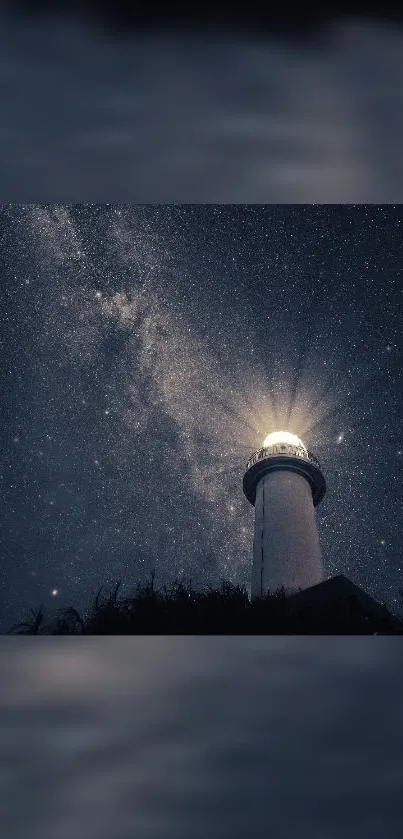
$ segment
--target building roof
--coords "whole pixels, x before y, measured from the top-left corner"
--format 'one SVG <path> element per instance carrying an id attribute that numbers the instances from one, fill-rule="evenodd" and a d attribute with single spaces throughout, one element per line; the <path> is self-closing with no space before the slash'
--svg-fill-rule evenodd
<path id="1" fill-rule="evenodd" d="M 403 621 L 391 613 L 387 607 L 376 600 L 344 575 L 337 575 L 311 587 L 287 596 L 287 605 L 291 612 L 295 613 L 300 611 L 311 610 L 317 614 L 331 611 L 336 608 L 344 607 L 348 608 L 350 604 L 356 606 L 375 620 L 386 621 L 390 627 L 403 631 Z"/>

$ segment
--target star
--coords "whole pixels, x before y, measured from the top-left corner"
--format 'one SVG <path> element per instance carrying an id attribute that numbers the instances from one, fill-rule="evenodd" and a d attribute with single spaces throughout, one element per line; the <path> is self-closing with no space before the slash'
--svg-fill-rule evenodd
<path id="1" fill-rule="evenodd" d="M 75 579 L 73 607 L 84 608 L 90 589 L 96 591 L 105 581 L 122 579 L 129 588 L 157 567 L 159 583 L 169 586 L 174 578 L 191 578 L 195 588 L 224 579 L 250 587 L 255 513 L 242 494 L 245 464 L 268 432 L 285 429 L 298 435 L 320 463 L 328 489 L 324 504 L 314 509 L 326 575 L 345 574 L 383 602 L 397 595 L 401 583 L 397 548 L 403 511 L 400 479 L 403 445 L 399 447 L 403 398 L 398 360 L 403 349 L 401 287 L 401 235 L 403 212 L 402 206 L 261 204 L 67 205 L 0 205 L 0 211 L 5 261 L 15 279 L 10 288 L 11 313 L 1 337 L 5 349 L 2 394 L 11 436 L 2 456 L 0 487 L 8 568 L 12 567 L 12 592 L 1 620 L 17 623 L 22 601 L 36 601 L 39 581 L 52 571 L 63 594 Z"/>

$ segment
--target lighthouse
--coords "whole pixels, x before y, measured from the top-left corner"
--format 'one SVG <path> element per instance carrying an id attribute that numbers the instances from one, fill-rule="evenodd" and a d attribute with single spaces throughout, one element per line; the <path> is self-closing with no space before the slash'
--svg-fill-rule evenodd
<path id="1" fill-rule="evenodd" d="M 243 490 L 247 499 L 255 508 L 251 599 L 265 596 L 268 591 L 273 592 L 283 588 L 288 595 L 322 582 L 324 578 L 321 551 L 314 510 L 322 500 L 326 490 L 325 479 L 318 461 L 297 436 L 289 432 L 280 431 L 269 434 L 265 439 L 262 447 L 252 455 L 248 462 L 243 480 Z"/>

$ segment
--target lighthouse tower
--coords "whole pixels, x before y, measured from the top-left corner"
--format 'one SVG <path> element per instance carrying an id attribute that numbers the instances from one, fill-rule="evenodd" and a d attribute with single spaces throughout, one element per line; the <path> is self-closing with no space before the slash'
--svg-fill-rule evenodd
<path id="1" fill-rule="evenodd" d="M 315 517 L 315 508 L 323 498 L 326 490 L 325 480 L 318 461 L 306 448 L 298 437 L 288 432 L 274 432 L 266 437 L 263 446 L 249 459 L 243 481 L 243 490 L 247 499 L 255 506 L 255 517 L 253 551 L 253 565 L 251 595 L 252 599 L 264 596 L 269 591 L 273 592 L 282 587 L 289 594 L 324 581 L 320 546 Z"/>

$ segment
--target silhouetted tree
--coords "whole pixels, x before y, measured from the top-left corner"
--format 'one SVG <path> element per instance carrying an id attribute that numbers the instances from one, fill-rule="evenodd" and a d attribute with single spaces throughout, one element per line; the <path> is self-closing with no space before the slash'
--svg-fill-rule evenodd
<path id="1" fill-rule="evenodd" d="M 54 623 L 52 627 L 52 634 L 77 634 L 85 632 L 85 625 L 83 619 L 77 610 L 72 607 L 58 610 L 55 616 Z"/>
<path id="2" fill-rule="evenodd" d="M 36 609 L 30 609 L 31 618 L 21 622 L 12 627 L 8 634 L 16 634 L 35 635 L 44 633 L 44 627 L 46 618 L 43 603 L 41 606 Z"/>

